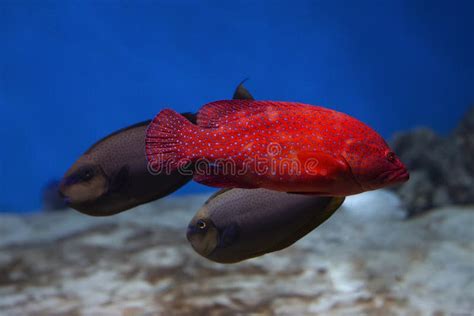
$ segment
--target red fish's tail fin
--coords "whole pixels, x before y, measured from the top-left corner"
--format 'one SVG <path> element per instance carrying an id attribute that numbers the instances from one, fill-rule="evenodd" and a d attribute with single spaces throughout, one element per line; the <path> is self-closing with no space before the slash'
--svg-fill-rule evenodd
<path id="1" fill-rule="evenodd" d="M 188 167 L 191 163 L 190 158 L 189 150 L 193 149 L 188 146 L 188 139 L 194 137 L 199 127 L 192 124 L 188 119 L 176 112 L 170 109 L 164 109 L 156 116 L 147 128 L 145 140 L 145 146 L 146 156 L 148 163 L 148 169 L 151 173 L 158 174 L 169 174 L 179 169 Z"/>

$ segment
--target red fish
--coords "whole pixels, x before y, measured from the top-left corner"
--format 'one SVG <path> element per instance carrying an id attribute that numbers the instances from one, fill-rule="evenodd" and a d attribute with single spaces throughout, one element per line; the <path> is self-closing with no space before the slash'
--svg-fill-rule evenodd
<path id="1" fill-rule="evenodd" d="M 382 137 L 370 127 L 349 115 L 325 108 L 300 103 L 244 100 L 230 100 L 210 103 L 202 107 L 197 116 L 197 125 L 192 124 L 188 120 L 172 110 L 166 109 L 158 114 L 148 128 L 146 138 L 146 155 L 152 170 L 160 172 L 171 172 L 183 166 L 192 164 L 194 168 L 194 180 L 207 185 L 216 187 L 265 188 L 280 191 L 331 196 L 344 196 L 384 187 L 393 184 L 407 181 L 409 177 L 407 170 L 402 162 L 390 149 Z"/>

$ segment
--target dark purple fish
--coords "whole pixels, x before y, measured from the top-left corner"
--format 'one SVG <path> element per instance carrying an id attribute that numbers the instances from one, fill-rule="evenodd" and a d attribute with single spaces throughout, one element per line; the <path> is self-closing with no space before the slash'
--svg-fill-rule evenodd
<path id="1" fill-rule="evenodd" d="M 344 197 L 322 197 L 281 192 L 264 189 L 224 189 L 211 196 L 190 222 L 187 232 L 187 238 L 196 252 L 210 260 L 221 263 L 234 263 L 283 249 L 293 244 L 327 220 L 340 206 L 344 202 Z"/>
<path id="2" fill-rule="evenodd" d="M 148 170 L 145 155 L 145 132 L 151 120 L 147 120 L 119 130 L 103 138 L 92 146 L 73 164 L 65 174 L 60 184 L 60 191 L 69 206 L 85 214 L 96 216 L 108 216 L 124 211 L 145 203 L 165 197 L 180 188 L 191 180 L 191 176 L 181 174 L 176 171 L 168 175 L 152 175 Z M 245 97 L 250 95 L 246 89 L 239 85 L 234 94 L 234 98 Z M 182 113 L 191 123 L 196 123 L 196 116 L 191 113 Z"/>
<path id="3" fill-rule="evenodd" d="M 191 177 L 175 172 L 169 175 L 151 175 L 147 169 L 147 162 L 144 155 L 144 137 L 149 120 L 119 130 L 104 138 L 95 144 L 81 156 L 68 170 L 61 181 L 60 190 L 68 204 L 73 208 L 85 214 L 96 216 L 103 216 L 112 215 L 163 197 L 175 191 L 191 180 Z"/>

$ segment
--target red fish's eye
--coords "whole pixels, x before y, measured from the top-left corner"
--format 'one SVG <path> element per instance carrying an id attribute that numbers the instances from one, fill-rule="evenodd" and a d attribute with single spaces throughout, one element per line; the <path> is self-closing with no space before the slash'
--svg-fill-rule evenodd
<path id="1" fill-rule="evenodd" d="M 396 157 L 395 153 L 391 152 L 388 152 L 386 156 L 387 160 L 393 163 L 394 161 L 395 163 Z"/>

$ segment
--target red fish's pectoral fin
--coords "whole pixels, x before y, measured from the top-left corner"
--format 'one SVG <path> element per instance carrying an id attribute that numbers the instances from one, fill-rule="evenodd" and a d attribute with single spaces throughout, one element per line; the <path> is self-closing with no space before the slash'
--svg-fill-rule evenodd
<path id="1" fill-rule="evenodd" d="M 266 112 L 270 116 L 276 112 L 274 111 L 289 110 L 296 108 L 300 108 L 305 105 L 296 103 L 288 102 L 258 101 L 249 99 L 239 100 L 224 100 L 212 102 L 205 105 L 198 111 L 197 118 L 197 123 L 200 127 L 207 128 L 217 128 L 223 124 L 229 123 L 229 122 L 242 119 L 247 121 L 250 116 Z"/>
<path id="2" fill-rule="evenodd" d="M 338 156 L 327 152 L 310 151 L 297 153 L 297 158 L 301 165 L 302 170 L 301 177 L 303 178 L 300 180 L 306 184 L 302 186 L 303 189 L 295 188 L 294 192 L 305 194 L 309 193 L 313 195 L 324 196 L 336 196 L 345 195 L 350 189 L 353 184 L 351 169 L 344 159 Z"/>
<path id="3" fill-rule="evenodd" d="M 187 143 L 186 135 L 193 135 L 199 127 L 191 123 L 188 119 L 176 112 L 170 109 L 164 109 L 156 116 L 147 128 L 145 140 L 145 149 L 148 166 L 149 171 L 153 173 L 170 173 L 178 169 L 179 166 L 183 166 L 190 163 L 186 160 L 189 158 L 188 152 L 191 147 Z"/>
<path id="4" fill-rule="evenodd" d="M 244 188 L 249 189 L 256 188 L 258 187 L 250 183 L 242 182 L 238 182 L 231 178 L 220 175 L 195 175 L 193 176 L 193 180 L 201 184 L 212 187 L 221 188 Z"/>
<path id="5" fill-rule="evenodd" d="M 297 159 L 301 162 L 302 166 L 302 170 L 304 174 L 313 176 L 317 176 L 321 178 L 325 178 L 329 179 L 334 178 L 338 178 L 342 176 L 347 176 L 348 173 L 350 173 L 350 168 L 346 161 L 342 158 L 337 155 L 334 155 L 330 153 L 320 151 L 316 151 L 301 151 L 297 153 Z"/>

